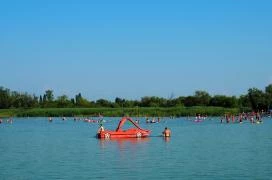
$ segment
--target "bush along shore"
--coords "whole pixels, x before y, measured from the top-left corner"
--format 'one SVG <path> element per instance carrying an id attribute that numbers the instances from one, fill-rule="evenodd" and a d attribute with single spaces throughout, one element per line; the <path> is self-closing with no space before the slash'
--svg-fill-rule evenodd
<path id="1" fill-rule="evenodd" d="M 102 115 L 108 117 L 117 117 L 126 116 L 143 117 L 147 116 L 160 117 L 173 116 L 177 117 L 184 116 L 195 116 L 199 114 L 210 116 L 220 116 L 226 114 L 237 114 L 242 111 L 238 108 L 209 107 L 195 106 L 197 107 L 169 107 L 171 108 L 154 107 L 118 108 L 43 108 L 21 109 L 0 109 L 0 117 L 48 117 L 52 116 L 53 117 L 59 117 L 66 116 L 64 117 L 85 116 L 97 116 Z"/>

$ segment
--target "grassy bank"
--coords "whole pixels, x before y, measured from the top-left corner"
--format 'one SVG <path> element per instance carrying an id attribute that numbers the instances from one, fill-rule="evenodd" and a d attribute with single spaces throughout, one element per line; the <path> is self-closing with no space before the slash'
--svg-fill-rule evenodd
<path id="1" fill-rule="evenodd" d="M 114 117 L 118 116 L 119 117 L 124 115 L 131 116 L 194 116 L 199 113 L 202 114 L 206 114 L 209 116 L 217 116 L 222 115 L 225 113 L 230 113 L 235 114 L 239 113 L 239 108 L 233 108 L 211 107 L 174 107 L 168 108 L 144 107 L 139 108 L 45 108 L 23 109 L 0 109 L 0 117 L 18 116 L 19 117 L 34 117 L 41 116 L 46 117 L 51 116 L 56 117 L 67 116 L 97 116 L 100 114 L 110 117 Z"/>
<path id="2" fill-rule="evenodd" d="M 0 109 L 0 117 L 8 117 L 15 116 L 22 110 L 18 109 Z"/>

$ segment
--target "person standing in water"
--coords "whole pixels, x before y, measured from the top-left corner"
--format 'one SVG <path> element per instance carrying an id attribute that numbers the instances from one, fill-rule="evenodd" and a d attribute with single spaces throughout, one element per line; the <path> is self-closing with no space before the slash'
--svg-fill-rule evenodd
<path id="1" fill-rule="evenodd" d="M 52 117 L 49 117 L 48 120 L 50 122 L 54 121 L 53 120 Z"/>
<path id="2" fill-rule="evenodd" d="M 13 119 L 11 117 L 7 120 L 7 124 L 8 123 L 12 124 L 13 123 Z"/>
<path id="3" fill-rule="evenodd" d="M 222 116 L 220 122 L 223 123 L 224 116 Z"/>
<path id="4" fill-rule="evenodd" d="M 164 130 L 162 133 L 164 137 L 170 137 L 171 135 L 171 133 L 170 128 L 169 130 L 166 126 Z"/>
<path id="5" fill-rule="evenodd" d="M 101 123 L 99 128 L 97 132 L 98 134 L 104 131 L 104 127 L 103 127 L 102 123 Z"/>

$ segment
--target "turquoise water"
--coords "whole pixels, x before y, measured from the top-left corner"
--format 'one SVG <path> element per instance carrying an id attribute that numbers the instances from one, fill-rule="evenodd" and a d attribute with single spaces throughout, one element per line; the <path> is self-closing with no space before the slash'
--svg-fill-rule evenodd
<path id="1" fill-rule="evenodd" d="M 152 137 L 144 139 L 104 140 L 99 140 L 94 137 L 99 124 L 81 122 L 83 121 L 74 122 L 71 118 L 65 121 L 55 118 L 52 123 L 47 122 L 47 118 L 15 118 L 13 124 L 0 124 L 0 179 L 27 180 L 33 179 L 37 180 L 60 179 L 141 179 L 217 179 L 272 179 L 272 119 L 264 119 L 264 123 L 259 125 L 246 122 L 242 124 L 220 124 L 219 119 L 215 118 L 199 123 L 195 123 L 185 118 L 175 119 L 163 119 L 161 123 L 151 124 L 145 124 L 142 118 L 140 124 L 143 128 L 152 129 Z M 119 118 L 104 118 L 108 121 L 103 125 L 107 129 L 116 129 Z M 172 130 L 172 137 L 168 139 L 158 137 L 166 126 Z"/>

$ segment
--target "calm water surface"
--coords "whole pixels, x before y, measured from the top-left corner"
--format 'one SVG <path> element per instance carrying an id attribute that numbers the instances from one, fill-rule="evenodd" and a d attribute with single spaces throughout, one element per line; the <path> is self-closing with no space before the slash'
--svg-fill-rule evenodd
<path id="1" fill-rule="evenodd" d="M 264 119 L 264 123 L 259 125 L 246 122 L 242 124 L 220 124 L 219 119 L 215 118 L 199 123 L 195 123 L 187 118 L 171 119 L 163 119 L 161 123 L 151 124 L 145 124 L 142 118 L 140 126 L 152 130 L 152 137 L 144 139 L 99 140 L 94 137 L 99 124 L 79 121 L 75 122 L 71 118 L 63 121 L 59 118 L 54 118 L 53 122 L 49 123 L 46 118 L 15 118 L 13 124 L 0 124 L 0 179 L 26 180 L 71 179 L 155 179 L 163 178 L 168 179 L 263 179 L 272 179 L 272 119 Z M 115 129 L 120 118 L 104 118 L 108 121 L 103 126 L 107 129 Z M 158 137 L 166 126 L 172 130 L 172 137 L 168 139 Z"/>

